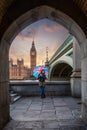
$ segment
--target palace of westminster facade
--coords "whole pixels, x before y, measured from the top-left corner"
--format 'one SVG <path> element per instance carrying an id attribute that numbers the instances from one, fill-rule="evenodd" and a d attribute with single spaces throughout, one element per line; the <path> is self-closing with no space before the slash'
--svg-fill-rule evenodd
<path id="1" fill-rule="evenodd" d="M 9 79 L 11 80 L 12 79 L 16 80 L 17 79 L 30 79 L 30 78 L 32 75 L 34 69 L 36 65 L 37 54 L 34 42 L 33 40 L 32 45 L 32 46 L 30 50 L 30 68 L 24 66 L 24 60 L 22 59 L 17 59 L 17 64 L 13 64 L 13 59 L 10 59 L 9 62 Z"/>

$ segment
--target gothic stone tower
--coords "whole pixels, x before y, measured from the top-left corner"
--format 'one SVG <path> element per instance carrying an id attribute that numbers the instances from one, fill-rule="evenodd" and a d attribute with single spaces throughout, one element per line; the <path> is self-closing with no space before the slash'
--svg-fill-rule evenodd
<path id="1" fill-rule="evenodd" d="M 33 40 L 32 45 L 30 52 L 30 61 L 31 73 L 32 76 L 32 73 L 36 65 L 36 59 L 37 55 L 36 54 L 36 50 L 35 45 Z"/>

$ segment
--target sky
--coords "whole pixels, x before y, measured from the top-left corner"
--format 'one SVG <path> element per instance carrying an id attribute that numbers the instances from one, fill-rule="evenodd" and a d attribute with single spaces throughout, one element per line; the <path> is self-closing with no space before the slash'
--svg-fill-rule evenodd
<path id="1" fill-rule="evenodd" d="M 9 53 L 9 59 L 12 58 L 14 62 L 15 65 L 18 58 L 19 59 L 23 58 L 24 60 L 24 65 L 30 67 L 30 51 L 32 44 L 33 39 L 34 41 L 37 53 L 37 65 L 41 65 L 43 64 L 41 63 L 46 61 L 46 47 L 48 47 L 48 58 L 50 59 L 55 52 L 59 47 L 66 39 L 69 35 L 69 34 L 68 30 L 61 25 L 53 21 L 46 19 L 42 19 L 44 20 L 40 20 L 30 25 L 25 28 L 16 36 L 11 45 Z"/>

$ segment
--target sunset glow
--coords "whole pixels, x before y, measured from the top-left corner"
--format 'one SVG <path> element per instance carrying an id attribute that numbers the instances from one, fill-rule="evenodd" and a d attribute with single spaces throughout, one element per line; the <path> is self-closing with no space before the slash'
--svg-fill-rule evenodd
<path id="1" fill-rule="evenodd" d="M 44 19 L 39 21 L 38 21 L 30 25 L 23 30 L 17 35 L 13 41 L 11 46 L 10 49 L 9 54 L 9 58 L 12 58 L 15 64 L 18 57 L 19 58 L 23 58 L 24 60 L 24 62 L 26 66 L 30 67 L 30 51 L 32 43 L 33 39 L 34 40 L 36 49 L 37 51 L 37 65 L 41 65 L 43 64 L 41 63 L 46 61 L 46 47 L 48 47 L 48 52 L 49 60 L 55 52 L 59 47 L 65 40 L 69 35 L 69 34 L 68 30 L 64 28 L 64 27 L 57 23 L 49 20 L 48 19 Z"/>

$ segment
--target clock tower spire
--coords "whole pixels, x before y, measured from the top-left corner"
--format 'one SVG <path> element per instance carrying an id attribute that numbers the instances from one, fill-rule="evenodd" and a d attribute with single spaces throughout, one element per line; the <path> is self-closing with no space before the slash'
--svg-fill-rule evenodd
<path id="1" fill-rule="evenodd" d="M 31 76 L 32 74 L 32 73 L 36 65 L 36 58 L 37 54 L 36 56 L 36 50 L 34 40 L 32 42 L 32 46 L 30 50 L 30 62 L 31 72 Z"/>

